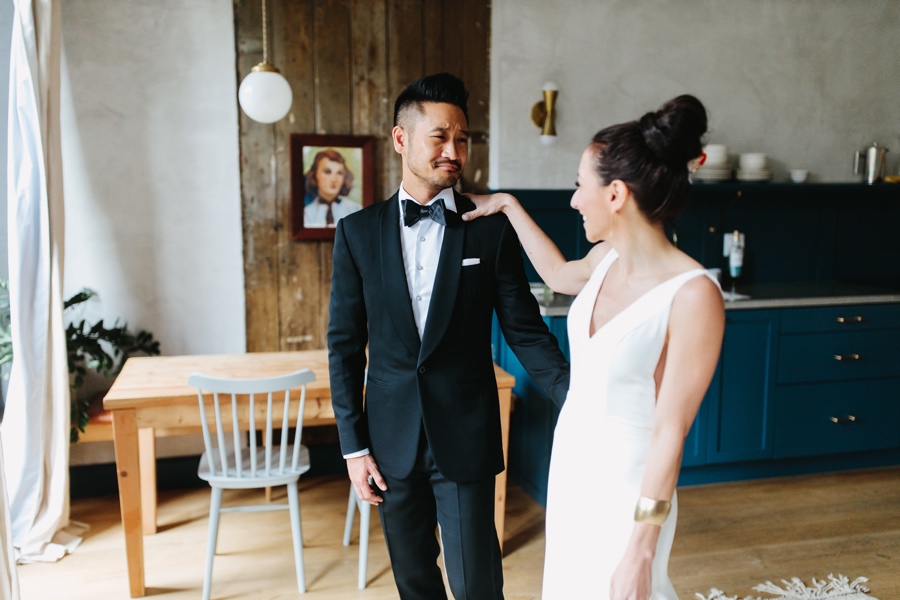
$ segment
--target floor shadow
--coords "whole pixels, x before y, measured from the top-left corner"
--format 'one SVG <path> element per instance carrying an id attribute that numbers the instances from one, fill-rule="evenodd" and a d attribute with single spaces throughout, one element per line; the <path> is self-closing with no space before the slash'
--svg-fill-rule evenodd
<path id="1" fill-rule="evenodd" d="M 392 576 L 392 571 L 390 567 L 387 567 L 374 574 L 367 573 L 367 577 L 366 584 L 367 586 L 374 583 L 383 577 L 388 576 Z"/>
<path id="2" fill-rule="evenodd" d="M 327 564 L 318 574 L 315 578 L 311 579 L 307 579 L 306 585 L 308 589 L 314 589 L 317 582 L 321 581 L 324 578 L 330 573 L 335 570 L 338 563 L 332 562 Z"/>
<path id="3" fill-rule="evenodd" d="M 208 515 L 205 515 L 192 518 L 186 518 L 175 521 L 169 521 L 165 523 L 157 523 L 157 534 L 165 532 L 175 528 L 189 524 L 202 519 L 208 518 Z"/>
<path id="4" fill-rule="evenodd" d="M 527 545 L 543 533 L 545 525 L 544 520 L 537 520 L 528 526 L 518 531 L 504 540 L 503 551 L 504 556 L 507 556 Z"/>
<path id="5" fill-rule="evenodd" d="M 101 521 L 96 522 L 82 518 L 73 518 L 70 520 L 88 524 L 89 528 L 82 536 L 85 539 L 103 534 L 105 532 L 116 527 L 120 526 L 120 522 Z"/>
<path id="6" fill-rule="evenodd" d="M 145 596 L 154 596 L 186 591 L 189 588 L 170 588 L 150 587 L 146 587 L 145 590 Z"/>

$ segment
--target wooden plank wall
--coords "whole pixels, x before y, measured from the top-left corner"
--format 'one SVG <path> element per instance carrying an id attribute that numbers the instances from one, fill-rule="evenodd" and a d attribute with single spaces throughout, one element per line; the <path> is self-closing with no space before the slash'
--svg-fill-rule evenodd
<path id="1" fill-rule="evenodd" d="M 290 175 L 289 136 L 293 133 L 319 133 L 375 136 L 376 199 L 389 197 L 400 183 L 400 161 L 390 142 L 394 100 L 406 84 L 428 73 L 451 71 L 465 80 L 470 93 L 470 127 L 475 133 L 463 182 L 464 190 L 484 190 L 487 182 L 490 6 L 485 0 L 267 0 L 269 23 L 269 59 L 293 86 L 293 107 L 287 117 L 274 125 L 261 125 L 240 114 L 241 176 L 246 308 L 247 352 L 325 348 L 333 241 L 292 241 L 290 235 Z M 262 60 L 262 1 L 234 0 L 238 81 Z"/>

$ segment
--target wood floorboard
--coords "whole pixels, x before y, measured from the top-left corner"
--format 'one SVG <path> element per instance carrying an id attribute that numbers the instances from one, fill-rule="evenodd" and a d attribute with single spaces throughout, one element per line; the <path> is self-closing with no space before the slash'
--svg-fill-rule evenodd
<path id="1" fill-rule="evenodd" d="M 766 580 L 824 578 L 830 573 L 868 577 L 872 595 L 881 600 L 900 599 L 900 469 L 882 469 L 691 487 L 679 489 L 679 524 L 670 564 L 670 575 L 682 600 L 715 587 L 742 598 L 755 593 L 751 587 Z M 301 481 L 301 503 L 308 598 L 326 600 L 377 600 L 397 598 L 379 522 L 372 518 L 367 589 L 357 591 L 358 532 L 347 549 L 341 543 L 349 485 L 343 477 L 322 477 Z M 111 496 L 72 501 L 71 518 L 92 526 L 81 546 L 71 555 L 54 564 L 19 565 L 18 570 L 22 600 L 84 600 L 129 598 L 117 497 Z M 287 511 L 223 514 L 213 578 L 213 598 L 219 600 L 242 598 L 276 600 L 301 597 L 296 592 Z M 209 489 L 160 492 L 160 533 L 145 537 L 147 597 L 163 600 L 193 600 L 200 596 L 208 519 Z M 544 510 L 513 483 L 508 492 L 504 568 L 506 600 L 539 599 L 544 548 Z M 225 505 L 233 504 L 252 492 L 243 491 L 225 495 Z M 590 499 L 585 498 L 585 516 L 590 517 Z M 284 500 L 276 491 L 274 501 Z"/>

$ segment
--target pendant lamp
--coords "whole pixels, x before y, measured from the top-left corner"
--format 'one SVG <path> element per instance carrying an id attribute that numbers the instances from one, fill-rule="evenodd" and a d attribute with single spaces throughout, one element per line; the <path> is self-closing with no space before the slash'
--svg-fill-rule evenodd
<path id="1" fill-rule="evenodd" d="M 260 123 L 273 123 L 283 118 L 289 112 L 292 102 L 292 93 L 290 85 L 275 66 L 267 61 L 267 23 L 266 0 L 262 0 L 263 61 L 253 67 L 251 71 L 243 80 L 239 88 L 238 97 L 241 108 L 248 117 Z"/>

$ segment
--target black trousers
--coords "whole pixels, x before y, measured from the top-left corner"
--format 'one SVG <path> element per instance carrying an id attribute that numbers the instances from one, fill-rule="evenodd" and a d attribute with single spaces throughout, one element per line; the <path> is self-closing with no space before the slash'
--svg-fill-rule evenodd
<path id="1" fill-rule="evenodd" d="M 495 479 L 474 482 L 456 483 L 445 478 L 437 470 L 422 431 L 416 467 L 407 479 L 400 480 L 384 477 L 389 490 L 381 493 L 384 500 L 378 507 L 396 584 L 402 600 L 441 600 L 447 597 L 437 561 L 440 551 L 435 529 L 439 524 L 446 571 L 452 594 L 456 600 L 503 600 L 503 580 L 501 554 L 494 522 Z"/>

